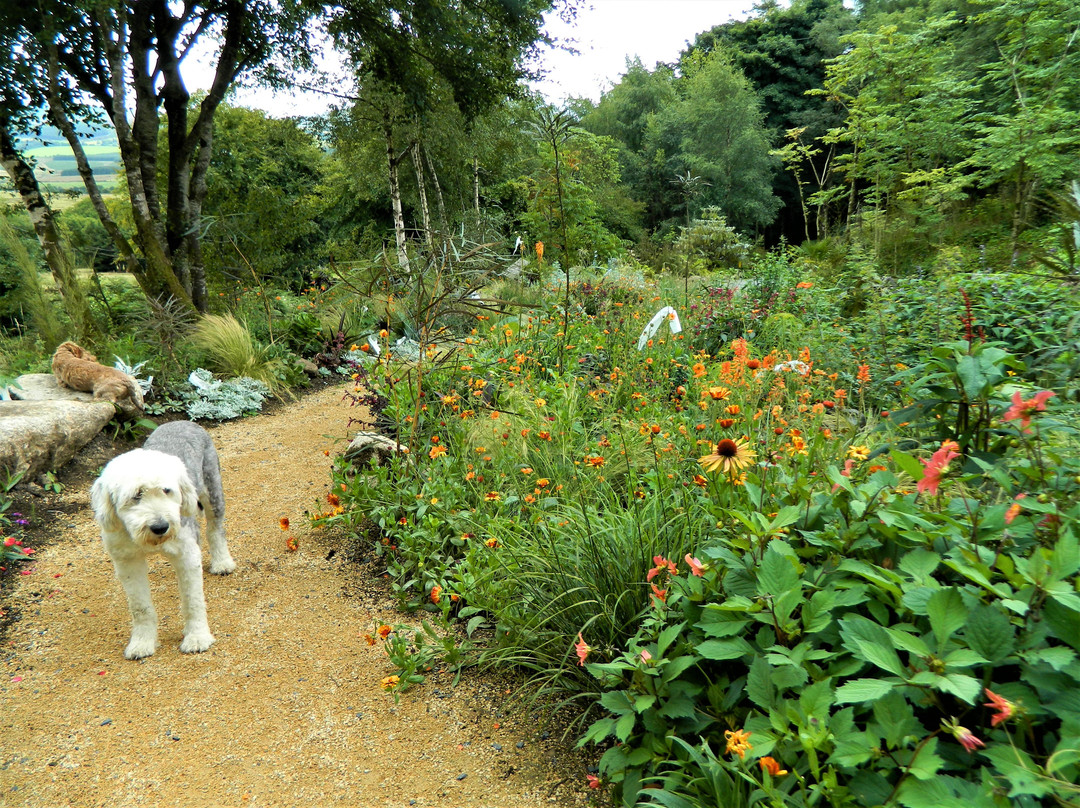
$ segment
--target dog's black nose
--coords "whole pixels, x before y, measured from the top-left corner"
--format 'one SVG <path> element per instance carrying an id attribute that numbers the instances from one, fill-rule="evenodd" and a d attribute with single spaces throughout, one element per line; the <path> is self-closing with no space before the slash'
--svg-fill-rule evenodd
<path id="1" fill-rule="evenodd" d="M 167 522 L 162 521 L 152 523 L 148 526 L 151 532 L 158 536 L 164 535 L 168 531 L 169 527 Z"/>

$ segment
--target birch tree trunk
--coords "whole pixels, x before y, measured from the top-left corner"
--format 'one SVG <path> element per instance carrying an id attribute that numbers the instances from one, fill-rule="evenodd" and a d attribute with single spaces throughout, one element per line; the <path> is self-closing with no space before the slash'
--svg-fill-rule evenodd
<path id="1" fill-rule="evenodd" d="M 413 142 L 411 149 L 411 157 L 416 176 L 421 210 L 421 214 L 425 244 L 430 253 L 433 245 L 431 220 L 427 197 L 421 152 L 420 142 Z"/>
<path id="2" fill-rule="evenodd" d="M 62 300 L 64 308 L 70 317 L 78 340 L 92 337 L 97 331 L 90 312 L 87 298 L 78 280 L 69 254 L 63 247 L 60 234 L 51 209 L 44 198 L 32 169 L 25 161 L 17 149 L 5 121 L 0 121 L 0 161 L 23 201 Z"/>
<path id="3" fill-rule="evenodd" d="M 433 181 L 433 185 L 436 195 L 436 200 L 440 218 L 441 230 L 443 233 L 447 233 L 449 228 L 443 194 L 433 162 L 427 149 L 420 147 L 430 175 Z"/>
<path id="4" fill-rule="evenodd" d="M 407 271 L 409 267 L 409 261 L 406 247 L 405 228 L 402 205 L 398 167 L 401 158 L 395 155 L 392 125 L 390 118 L 385 116 L 383 124 L 388 164 L 388 176 L 392 207 L 396 249 L 400 266 Z"/>

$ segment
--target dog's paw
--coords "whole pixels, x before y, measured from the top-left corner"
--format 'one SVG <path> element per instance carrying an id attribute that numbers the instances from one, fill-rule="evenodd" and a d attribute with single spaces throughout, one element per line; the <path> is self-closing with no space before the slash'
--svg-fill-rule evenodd
<path id="1" fill-rule="evenodd" d="M 156 638 L 151 637 L 149 638 L 144 637 L 140 638 L 132 637 L 124 653 L 125 658 L 131 660 L 136 660 L 145 658 L 154 654 L 157 646 Z"/>
<path id="2" fill-rule="evenodd" d="M 222 560 L 212 560 L 210 564 L 209 570 L 211 574 L 220 575 L 226 575 L 232 573 L 236 568 L 236 562 L 229 556 Z"/>
<path id="3" fill-rule="evenodd" d="M 213 645 L 215 639 L 209 631 L 202 631 L 200 632 L 193 632 L 185 636 L 180 646 L 181 653 L 198 653 L 206 651 Z"/>

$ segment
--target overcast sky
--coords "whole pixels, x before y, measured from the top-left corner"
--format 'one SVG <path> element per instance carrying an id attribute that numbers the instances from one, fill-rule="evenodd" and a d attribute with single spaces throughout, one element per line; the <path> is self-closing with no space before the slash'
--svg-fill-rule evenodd
<path id="1" fill-rule="evenodd" d="M 730 20 L 745 18 L 752 10 L 754 0 L 585 0 L 574 22 L 568 26 L 552 14 L 547 18 L 547 30 L 557 41 L 570 42 L 580 53 L 571 54 L 559 49 L 545 51 L 542 59 L 549 76 L 536 86 L 551 103 L 560 104 L 569 97 L 587 97 L 598 101 L 602 91 L 613 85 L 625 70 L 626 57 L 638 56 L 649 70 L 658 62 L 672 62 L 698 33 Z M 235 104 L 264 109 L 273 116 L 322 114 L 334 103 L 334 99 L 313 93 L 277 94 L 255 90 L 240 92 L 230 100 Z M 212 76 L 208 70 L 184 70 L 191 90 L 207 87 Z"/>

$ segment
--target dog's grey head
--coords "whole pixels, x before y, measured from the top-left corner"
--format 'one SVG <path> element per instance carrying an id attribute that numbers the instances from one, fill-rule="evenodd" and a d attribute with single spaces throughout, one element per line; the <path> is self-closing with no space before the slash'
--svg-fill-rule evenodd
<path id="1" fill-rule="evenodd" d="M 114 535 L 125 532 L 135 544 L 148 548 L 156 547 L 178 535 L 183 517 L 193 517 L 197 514 L 198 494 L 181 460 L 176 456 L 153 450 L 137 449 L 114 458 L 91 488 L 91 503 L 96 520 L 104 533 Z"/>

